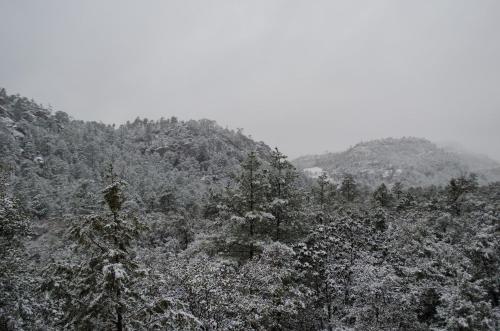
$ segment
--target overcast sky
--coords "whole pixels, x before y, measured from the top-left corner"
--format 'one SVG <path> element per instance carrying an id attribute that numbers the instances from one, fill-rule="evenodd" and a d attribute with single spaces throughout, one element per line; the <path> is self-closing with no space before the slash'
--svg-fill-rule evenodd
<path id="1" fill-rule="evenodd" d="M 229 128 L 242 128 L 254 138 L 279 147 L 290 156 L 342 150 L 362 140 L 385 137 L 417 136 L 436 141 L 455 141 L 470 149 L 500 159 L 500 0 L 373 1 L 254 1 L 122 1 L 46 1 L 0 0 L 0 84 L 10 93 L 17 93 L 66 112 L 77 119 L 93 120 L 119 124 L 137 117 L 153 119 L 174 116 L 184 119 L 210 118 Z"/>

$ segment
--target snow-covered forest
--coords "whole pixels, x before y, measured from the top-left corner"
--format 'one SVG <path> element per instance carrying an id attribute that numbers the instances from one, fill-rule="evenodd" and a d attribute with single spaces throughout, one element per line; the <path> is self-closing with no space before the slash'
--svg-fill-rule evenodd
<path id="1" fill-rule="evenodd" d="M 62 111 L 53 112 L 28 99 L 0 89 L 0 330 L 498 330 L 500 326 L 500 182 L 479 183 L 476 175 L 467 172 L 450 179 L 443 185 L 409 186 L 400 182 L 367 186 L 346 171 L 336 182 L 325 173 L 312 180 L 296 169 L 283 153 L 234 130 L 224 129 L 211 120 L 181 121 L 174 117 L 160 120 L 138 119 L 118 126 L 72 119 Z"/>

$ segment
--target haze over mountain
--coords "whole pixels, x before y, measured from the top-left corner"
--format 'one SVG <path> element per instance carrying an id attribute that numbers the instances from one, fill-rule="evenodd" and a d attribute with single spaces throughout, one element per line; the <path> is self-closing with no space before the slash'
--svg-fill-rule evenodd
<path id="1" fill-rule="evenodd" d="M 486 156 L 465 151 L 456 147 L 440 147 L 426 139 L 409 137 L 397 139 L 389 138 L 359 143 L 343 152 L 304 156 L 297 158 L 292 162 L 309 176 L 316 177 L 324 170 L 334 181 L 340 182 L 345 173 L 353 174 L 361 183 L 376 186 L 383 182 L 390 184 L 401 182 L 409 186 L 445 185 L 452 178 L 468 172 L 474 172 L 479 176 L 479 180 L 484 183 L 500 180 L 500 163 Z"/>

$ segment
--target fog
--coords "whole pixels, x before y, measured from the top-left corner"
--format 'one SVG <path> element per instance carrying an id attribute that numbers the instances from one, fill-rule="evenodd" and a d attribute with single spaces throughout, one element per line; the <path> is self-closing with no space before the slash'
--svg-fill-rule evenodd
<path id="1" fill-rule="evenodd" d="M 210 118 L 229 128 L 242 128 L 255 139 L 277 146 L 291 156 L 341 150 L 360 141 L 376 138 L 410 136 L 425 137 L 433 141 L 455 141 L 473 151 L 487 154 L 500 160 L 500 1 L 255 1 L 1 1 L 0 6 L 0 84 L 10 93 L 19 93 L 58 110 L 65 111 L 75 118 L 120 124 L 137 117 L 153 119 L 174 116 L 184 119 Z"/>

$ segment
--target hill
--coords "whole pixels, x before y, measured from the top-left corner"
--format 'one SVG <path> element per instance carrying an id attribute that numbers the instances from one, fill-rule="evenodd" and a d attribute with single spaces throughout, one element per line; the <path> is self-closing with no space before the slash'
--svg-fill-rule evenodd
<path id="1" fill-rule="evenodd" d="M 13 170 L 13 191 L 29 210 L 40 217 L 50 214 L 63 214 L 72 210 L 71 201 L 91 201 L 101 187 L 105 167 L 112 161 L 119 176 L 126 180 L 136 194 L 134 208 L 153 210 L 169 208 L 194 208 L 193 201 L 202 197 L 210 186 L 223 186 L 239 167 L 239 162 L 252 150 L 256 150 L 264 159 L 271 149 L 263 143 L 253 141 L 241 132 L 222 128 L 213 121 L 204 119 L 200 120 L 181 121 L 174 117 L 155 121 L 139 118 L 119 126 L 71 119 L 66 113 L 60 111 L 54 112 L 24 97 L 17 95 L 8 95 L 4 88 L 0 91 L 0 162 Z"/>
<path id="2" fill-rule="evenodd" d="M 409 186 L 423 186 L 444 184 L 452 177 L 468 172 L 474 172 L 478 174 L 480 182 L 484 183 L 500 180 L 500 164 L 488 157 L 440 147 L 426 139 L 409 137 L 397 139 L 389 138 L 359 143 L 343 152 L 299 157 L 292 162 L 311 177 L 316 177 L 324 170 L 335 181 L 339 181 L 345 173 L 352 173 L 357 180 L 370 186 L 374 186 L 383 182 L 389 184 L 396 182 L 401 182 Z"/>

